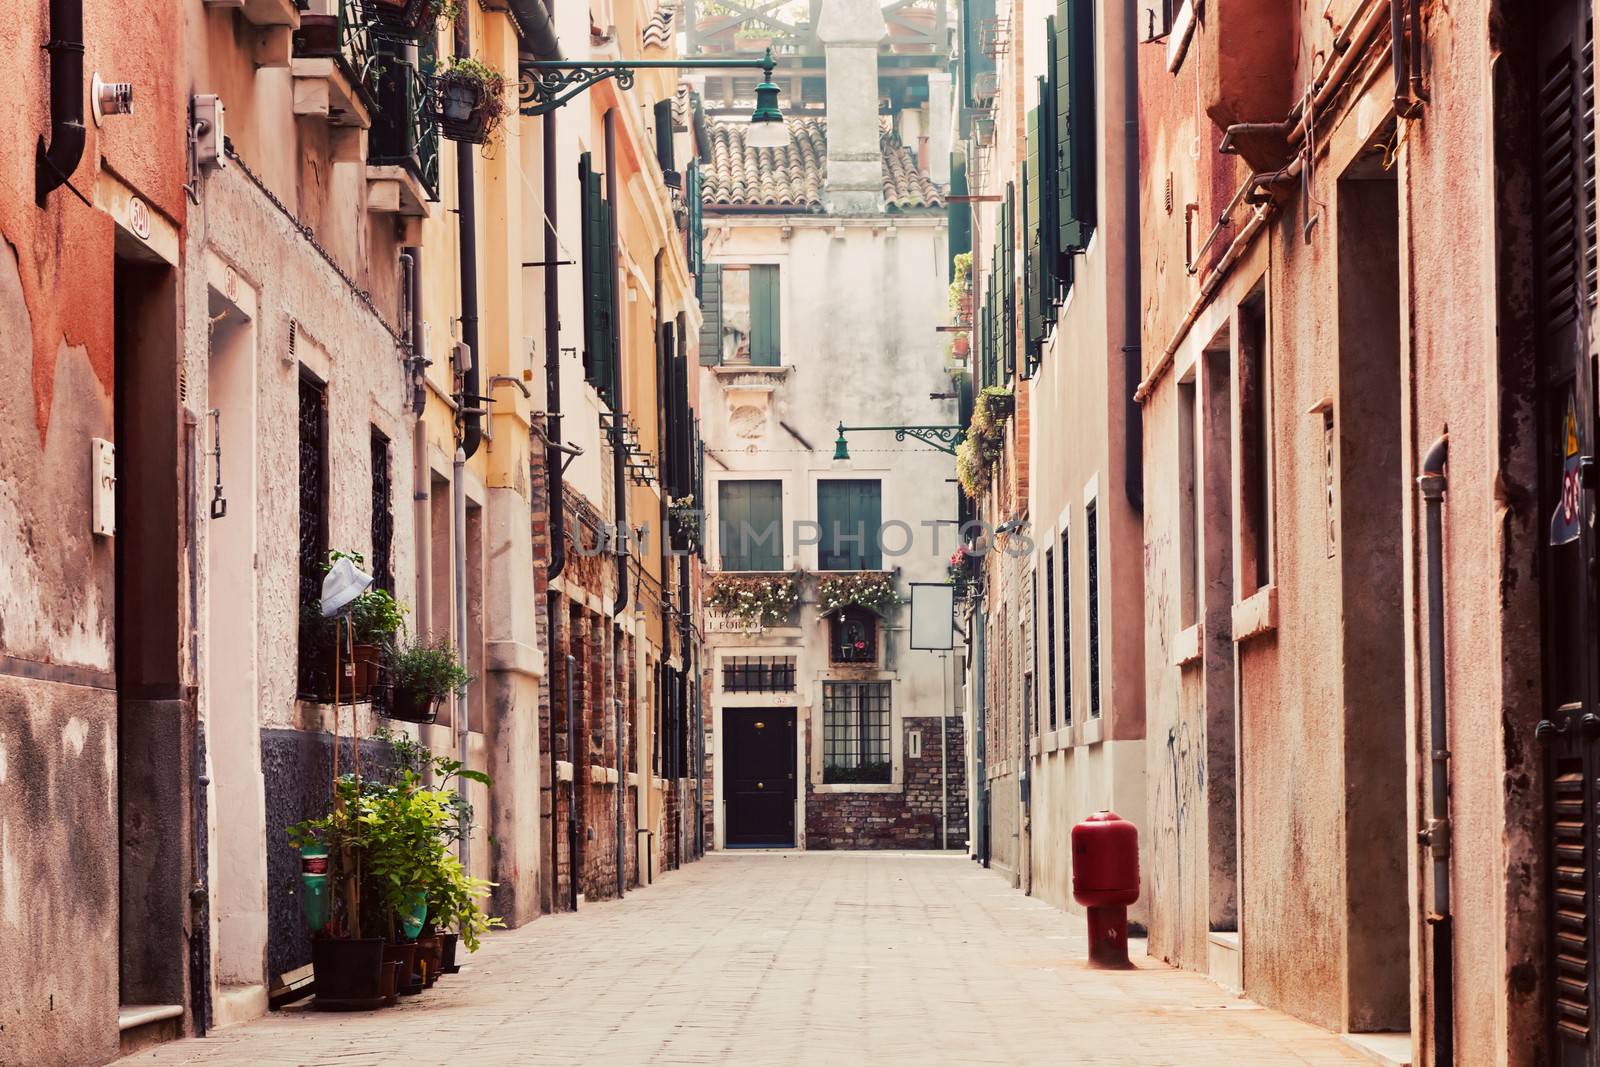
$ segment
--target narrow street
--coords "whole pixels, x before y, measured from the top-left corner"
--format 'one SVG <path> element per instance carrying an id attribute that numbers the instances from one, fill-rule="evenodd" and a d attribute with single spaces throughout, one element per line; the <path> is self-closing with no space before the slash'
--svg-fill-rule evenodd
<path id="1" fill-rule="evenodd" d="M 207 1037 L 168 1044 L 120 1061 L 136 1065 L 426 1063 L 980 1063 L 1264 1067 L 1369 1063 L 1334 1035 L 1223 993 L 1204 977 L 1144 960 L 1142 942 L 1133 946 L 1137 971 L 1113 973 L 1086 970 L 1081 921 L 1010 889 L 1004 878 L 950 853 L 716 853 L 620 903 L 597 904 L 492 937 L 461 974 L 393 1010 L 367 1015 L 324 1014 L 298 1007 Z"/>

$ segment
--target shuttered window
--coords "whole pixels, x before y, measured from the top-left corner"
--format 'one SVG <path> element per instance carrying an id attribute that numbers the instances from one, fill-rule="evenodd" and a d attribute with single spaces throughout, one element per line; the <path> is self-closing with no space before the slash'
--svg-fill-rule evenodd
<path id="1" fill-rule="evenodd" d="M 721 363 L 722 341 L 722 279 L 723 267 L 719 264 L 704 264 L 699 277 L 699 296 L 702 314 L 702 321 L 698 349 L 700 363 L 704 365 L 716 365 Z"/>
<path id="2" fill-rule="evenodd" d="M 780 307 L 779 268 L 775 265 L 757 265 L 749 268 L 751 329 L 750 350 L 750 363 L 759 366 L 777 366 L 780 362 Z"/>
<path id="3" fill-rule="evenodd" d="M 783 549 L 782 524 L 782 483 L 777 480 L 753 480 L 749 481 L 725 481 L 719 484 L 718 512 L 721 565 L 724 571 L 776 571 L 782 569 Z"/>
<path id="4" fill-rule="evenodd" d="M 876 480 L 848 479 L 844 480 L 823 480 L 818 482 L 818 522 L 821 528 L 818 550 L 819 570 L 874 570 L 882 568 L 882 553 L 879 535 L 881 524 L 881 483 Z"/>
<path id="5" fill-rule="evenodd" d="M 1095 141 L 1095 65 L 1093 0 L 1059 0 L 1056 21 L 1056 65 L 1053 73 L 1056 114 L 1058 196 L 1058 241 L 1063 254 L 1085 249 L 1096 224 Z"/>
<path id="6" fill-rule="evenodd" d="M 1001 262 L 1003 294 L 1002 299 L 1003 363 L 1004 379 L 995 384 L 1008 385 L 1016 373 L 1017 339 L 1018 327 L 1016 301 L 1016 253 L 1017 219 L 1016 184 L 1008 181 L 1006 188 L 1001 231 L 1002 241 Z"/>
<path id="7" fill-rule="evenodd" d="M 582 223 L 585 345 L 583 362 L 586 382 L 593 386 L 608 405 L 613 405 L 616 343 L 615 318 L 615 259 L 610 208 L 603 196 L 604 175 L 592 169 L 590 154 L 584 153 L 580 158 L 579 170 L 582 198 Z"/>
<path id="8" fill-rule="evenodd" d="M 955 261 L 957 256 L 970 253 L 972 249 L 972 209 L 970 204 L 965 202 L 954 202 L 954 198 L 969 195 L 965 157 L 958 153 L 951 153 L 950 201 L 947 201 L 948 241 L 948 267 L 947 278 L 953 284 L 955 280 Z"/>
<path id="9" fill-rule="evenodd" d="M 1039 163 L 1039 190 L 1037 195 L 1040 209 L 1036 224 L 1038 230 L 1044 317 L 1047 327 L 1055 323 L 1057 309 L 1070 279 L 1069 263 L 1063 261 L 1059 237 L 1058 205 L 1060 178 L 1058 167 L 1056 104 L 1054 86 L 1054 72 L 1057 66 L 1057 46 L 1056 21 L 1053 16 L 1046 19 L 1047 74 L 1038 78 L 1039 130 L 1037 155 Z"/>
<path id="10" fill-rule="evenodd" d="M 1048 301 L 1045 285 L 1046 274 L 1039 239 L 1042 210 L 1040 197 L 1041 183 L 1039 150 L 1040 144 L 1040 108 L 1035 107 L 1028 114 L 1028 151 L 1023 179 L 1024 213 L 1022 227 L 1025 269 L 1026 353 L 1023 369 L 1024 377 L 1028 376 L 1037 365 L 1045 336 L 1045 307 Z"/>

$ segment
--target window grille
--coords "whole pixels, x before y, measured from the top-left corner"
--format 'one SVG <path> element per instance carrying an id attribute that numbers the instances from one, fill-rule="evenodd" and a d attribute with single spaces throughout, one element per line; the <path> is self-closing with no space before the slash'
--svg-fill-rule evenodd
<path id="1" fill-rule="evenodd" d="M 390 441 L 374 427 L 371 434 L 371 563 L 374 584 L 390 592 L 394 591 L 394 578 L 392 564 L 393 518 L 393 494 Z"/>
<path id="2" fill-rule="evenodd" d="M 303 694 L 316 695 L 332 692 L 331 665 L 327 657 L 317 655 L 328 644 L 322 640 L 324 631 L 319 610 L 322 579 L 325 572 L 327 551 L 326 432 L 326 393 L 323 385 L 308 377 L 302 377 L 299 384 L 298 440 L 299 540 L 299 599 L 300 613 L 299 656 L 299 689 Z"/>
<path id="3" fill-rule="evenodd" d="M 891 718 L 889 682 L 842 682 L 824 681 L 823 687 L 824 783 L 888 783 L 891 779 Z"/>
<path id="4" fill-rule="evenodd" d="M 793 692 L 796 687 L 796 658 L 792 656 L 742 656 L 725 658 L 722 662 L 723 674 L 723 691 L 728 692 Z"/>
<path id="5" fill-rule="evenodd" d="M 1047 547 L 1044 560 L 1046 575 L 1046 614 L 1047 668 L 1046 672 L 1048 721 L 1050 731 L 1058 728 L 1057 684 L 1056 605 L 1056 590 L 1054 552 Z"/>

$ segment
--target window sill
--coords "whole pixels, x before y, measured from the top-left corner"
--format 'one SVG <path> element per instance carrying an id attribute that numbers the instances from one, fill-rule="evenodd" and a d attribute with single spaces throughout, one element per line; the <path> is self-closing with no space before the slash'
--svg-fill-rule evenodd
<path id="1" fill-rule="evenodd" d="M 795 370 L 793 365 L 768 366 L 743 363 L 713 365 L 711 369 L 718 382 L 727 390 L 772 390 L 789 378 Z"/>
<path id="2" fill-rule="evenodd" d="M 1174 642 L 1173 653 L 1173 665 L 1180 668 L 1188 667 L 1200 662 L 1204 643 L 1204 635 L 1203 624 L 1197 623 L 1179 632 Z"/>
<path id="3" fill-rule="evenodd" d="M 1244 600 L 1236 603 L 1232 609 L 1232 621 L 1233 639 L 1236 644 L 1242 644 L 1254 638 L 1276 632 L 1278 625 L 1278 609 L 1276 585 L 1269 585 L 1261 588 Z"/>
<path id="4" fill-rule="evenodd" d="M 845 794 L 849 793 L 880 794 L 898 793 L 903 791 L 903 786 L 898 783 L 819 783 L 812 784 L 812 792 L 818 794 Z"/>

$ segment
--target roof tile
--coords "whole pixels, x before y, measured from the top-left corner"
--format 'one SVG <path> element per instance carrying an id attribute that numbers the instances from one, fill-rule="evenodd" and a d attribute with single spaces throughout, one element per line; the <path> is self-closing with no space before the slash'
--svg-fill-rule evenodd
<path id="1" fill-rule="evenodd" d="M 712 159 L 704 181 L 704 202 L 709 208 L 736 207 L 822 213 L 826 181 L 826 120 L 805 117 L 789 119 L 790 145 L 780 149 L 751 149 L 744 143 L 748 123 L 711 122 Z M 883 159 L 883 195 L 888 210 L 936 209 L 943 206 L 943 190 L 919 171 L 911 152 L 891 129 L 884 129 L 879 136 Z"/>

